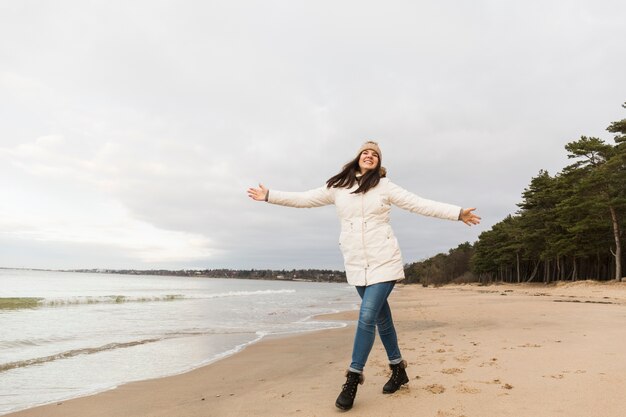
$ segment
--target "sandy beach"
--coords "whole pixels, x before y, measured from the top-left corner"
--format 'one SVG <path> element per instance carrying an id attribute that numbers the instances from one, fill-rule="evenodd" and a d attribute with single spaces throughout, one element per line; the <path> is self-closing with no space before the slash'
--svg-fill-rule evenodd
<path id="1" fill-rule="evenodd" d="M 344 414 L 358 416 L 488 417 L 527 417 L 582 416 L 621 417 L 626 415 L 626 356 L 623 352 L 626 340 L 626 284 L 581 282 L 548 286 L 532 285 L 452 286 L 433 288 L 400 285 L 390 298 L 404 358 L 408 361 L 409 384 L 393 395 L 383 395 L 381 391 L 388 374 L 384 350 L 378 338 L 365 371 L 366 381 L 359 389 L 354 408 L 345 413 L 335 409 L 334 402 L 344 381 L 343 372 L 349 363 L 356 312 L 339 313 L 332 317 L 351 323 L 345 328 L 264 340 L 231 357 L 181 375 L 127 384 L 104 393 L 8 414 L 13 417 L 101 417 L 289 416 L 318 417 Z"/>

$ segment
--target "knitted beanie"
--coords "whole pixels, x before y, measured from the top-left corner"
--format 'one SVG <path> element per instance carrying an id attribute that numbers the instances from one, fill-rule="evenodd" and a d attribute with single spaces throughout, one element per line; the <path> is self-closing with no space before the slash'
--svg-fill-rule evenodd
<path id="1" fill-rule="evenodd" d="M 383 161 L 382 160 L 382 153 L 379 146 L 377 142 L 371 141 L 367 141 L 362 145 L 357 154 L 358 155 L 359 155 L 365 150 L 372 150 L 374 151 L 378 154 L 379 160 Z"/>
<path id="2" fill-rule="evenodd" d="M 367 150 L 371 150 L 375 151 L 378 155 L 378 156 L 380 163 L 382 164 L 382 153 L 379 146 L 377 142 L 371 141 L 366 141 L 360 148 L 356 156 L 360 156 L 363 151 Z M 382 167 L 382 165 L 381 165 L 379 171 L 380 177 L 386 177 L 386 168 Z"/>

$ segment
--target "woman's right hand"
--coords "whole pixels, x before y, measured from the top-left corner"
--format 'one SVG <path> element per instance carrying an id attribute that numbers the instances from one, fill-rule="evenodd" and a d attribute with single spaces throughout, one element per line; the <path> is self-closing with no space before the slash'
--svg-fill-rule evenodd
<path id="1" fill-rule="evenodd" d="M 259 201 L 267 201 L 267 198 L 269 190 L 266 188 L 261 184 L 259 184 L 259 188 L 249 188 L 247 191 L 248 196 L 254 200 Z"/>
<path id="2" fill-rule="evenodd" d="M 477 208 L 469 208 L 465 209 L 462 209 L 462 210 L 459 216 L 459 220 L 463 221 L 467 226 L 477 225 L 480 223 L 481 217 L 477 216 L 476 214 L 472 213 Z"/>

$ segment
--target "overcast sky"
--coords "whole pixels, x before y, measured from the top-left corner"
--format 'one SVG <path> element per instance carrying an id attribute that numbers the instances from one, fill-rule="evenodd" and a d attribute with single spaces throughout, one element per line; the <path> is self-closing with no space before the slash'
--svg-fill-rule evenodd
<path id="1" fill-rule="evenodd" d="M 563 146 L 583 134 L 613 140 L 604 128 L 626 115 L 621 105 L 626 99 L 626 3 L 620 0 L 464 1 L 236 1 L 60 1 L 0 0 L 0 266 L 44 268 L 344 268 L 338 246 L 339 225 L 334 208 L 292 209 L 251 201 L 245 190 L 261 182 L 270 188 L 297 192 L 321 186 L 348 161 L 367 138 L 379 141 L 389 179 L 421 196 L 477 209 L 484 222 L 477 227 L 414 215 L 395 208 L 391 220 L 407 262 L 413 262 L 470 241 L 515 210 L 522 191 L 541 168 L 555 173 L 567 164 Z"/>

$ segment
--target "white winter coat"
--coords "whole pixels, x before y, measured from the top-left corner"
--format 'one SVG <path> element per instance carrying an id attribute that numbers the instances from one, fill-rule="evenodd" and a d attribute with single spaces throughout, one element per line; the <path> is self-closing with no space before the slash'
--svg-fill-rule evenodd
<path id="1" fill-rule="evenodd" d="M 414 213 L 452 220 L 458 220 L 461 207 L 422 198 L 394 184 L 386 178 L 381 178 L 379 184 L 364 193 L 350 194 L 359 187 L 357 183 L 351 189 L 343 188 L 332 188 L 322 187 L 304 192 L 287 192 L 270 190 L 268 202 L 284 206 L 308 208 L 334 204 L 341 222 L 341 231 L 339 243 L 344 259 L 345 269 L 348 283 L 357 286 L 365 286 L 387 281 L 394 281 L 404 279 L 403 261 L 397 240 L 389 223 L 392 204 Z"/>

